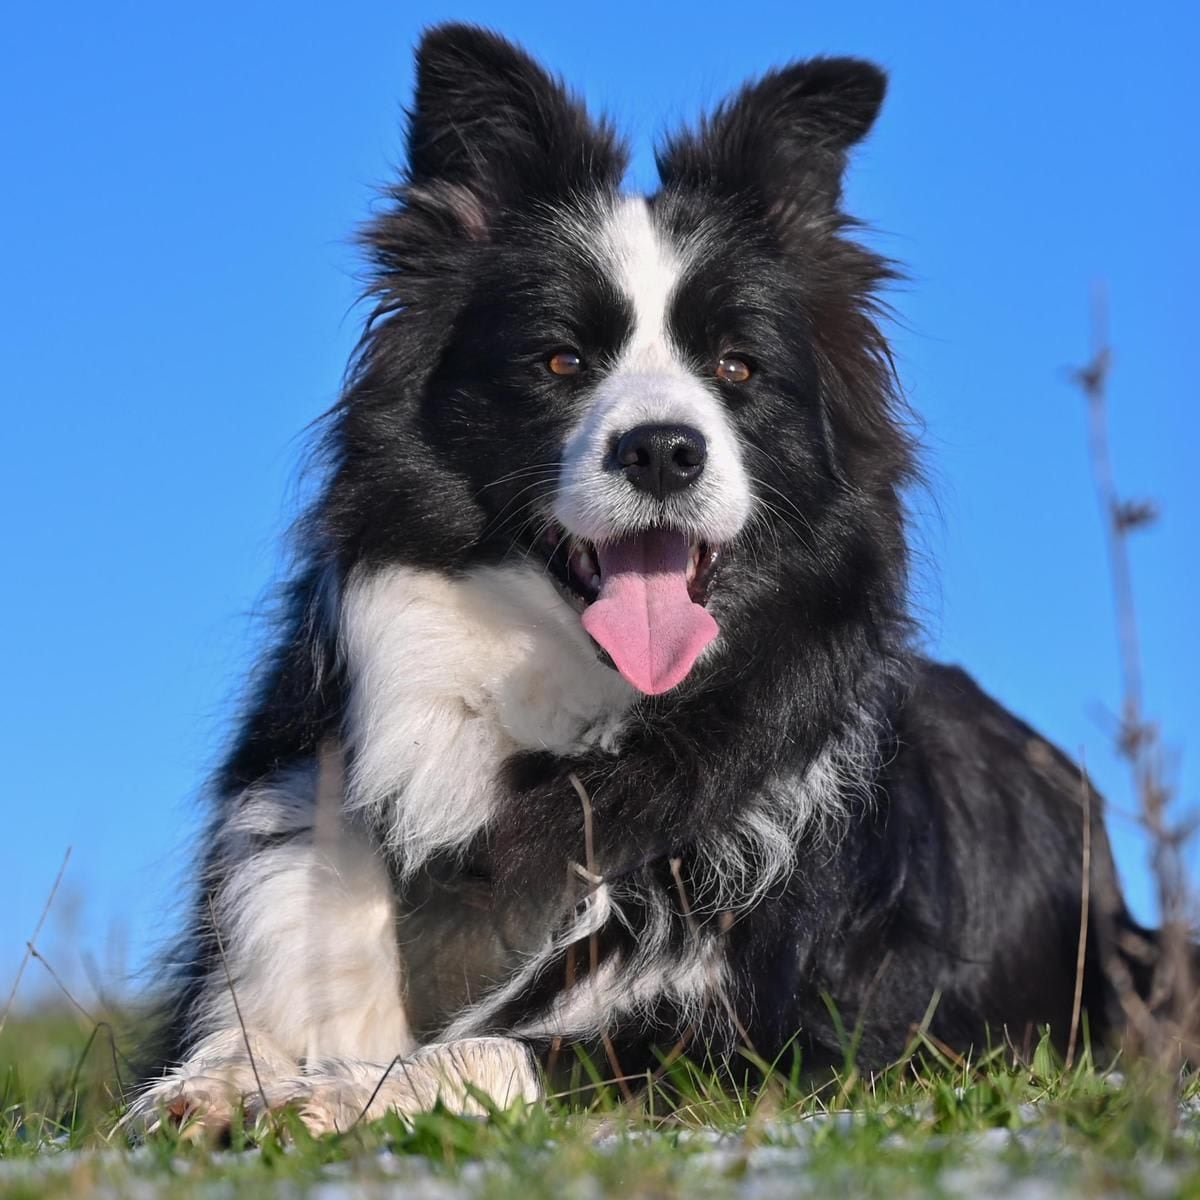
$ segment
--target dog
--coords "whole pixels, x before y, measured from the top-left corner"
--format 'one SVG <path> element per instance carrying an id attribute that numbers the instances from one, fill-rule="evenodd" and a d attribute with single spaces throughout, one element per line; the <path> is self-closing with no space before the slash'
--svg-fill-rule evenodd
<path id="1" fill-rule="evenodd" d="M 893 371 L 880 296 L 897 269 L 861 243 L 841 201 L 846 159 L 876 120 L 887 82 L 877 66 L 852 58 L 814 58 L 769 72 L 659 149 L 660 190 L 647 198 L 621 189 L 628 155 L 617 134 L 520 49 L 484 29 L 455 23 L 430 29 L 420 45 L 404 175 L 366 231 L 372 312 L 323 436 L 324 485 L 304 520 L 277 641 L 261 663 L 236 739 L 213 784 L 213 815 L 196 872 L 196 902 L 160 1005 L 160 1048 L 132 1115 L 220 1131 L 235 1114 L 293 1105 L 316 1132 L 442 1103 L 465 1112 L 537 1098 L 585 1054 L 610 1077 L 643 1078 L 686 1052 L 736 1079 L 750 1061 L 836 1069 L 853 1030 L 859 1068 L 886 1067 L 920 1030 L 959 1052 L 1027 1041 L 1046 1025 L 1061 1045 L 1081 1018 L 1098 1047 L 1120 1036 L 1124 1018 L 1117 978 L 1145 992 L 1155 935 L 1134 923 L 1122 899 L 1096 795 L 1074 764 L 957 670 L 922 658 L 908 608 L 905 497 L 918 479 L 918 450 Z M 1085 826 L 1090 846 L 1086 934 L 1081 921 Z"/>

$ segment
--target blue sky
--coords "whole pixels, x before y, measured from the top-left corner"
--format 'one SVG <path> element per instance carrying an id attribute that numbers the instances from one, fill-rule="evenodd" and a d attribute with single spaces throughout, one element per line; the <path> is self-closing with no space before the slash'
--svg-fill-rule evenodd
<path id="1" fill-rule="evenodd" d="M 634 183 L 650 184 L 652 137 L 774 63 L 823 51 L 871 55 L 892 71 L 892 94 L 873 138 L 857 157 L 848 198 L 874 228 L 873 243 L 907 263 L 912 281 L 896 295 L 899 366 L 925 426 L 931 491 L 917 498 L 922 617 L 932 653 L 966 664 L 987 687 L 1073 754 L 1081 750 L 1118 811 L 1133 803 L 1103 720 L 1120 695 L 1104 544 L 1086 459 L 1084 409 L 1064 370 L 1088 356 L 1090 289 L 1108 284 L 1116 365 L 1111 399 L 1117 471 L 1126 492 L 1159 501 L 1164 519 L 1137 542 L 1134 561 L 1151 709 L 1178 751 L 1184 796 L 1196 799 L 1200 754 L 1195 607 L 1200 500 L 1194 461 L 1196 283 L 1200 265 L 1195 57 L 1200 10 L 1189 4 L 743 4 L 609 1 L 591 11 L 549 2 L 139 5 L 20 5 L 9 11 L 0 59 L 3 267 L 0 273 L 3 547 L 4 904 L 0 908 L 0 992 L 5 992 L 66 846 L 74 856 L 44 943 L 49 957 L 71 980 L 117 986 L 172 929 L 205 771 L 215 762 L 262 625 L 254 619 L 280 566 L 279 539 L 295 509 L 305 426 L 332 402 L 360 319 L 350 234 L 401 155 L 400 110 L 412 84 L 411 48 L 423 25 L 454 17 L 492 24 L 530 47 L 635 136 Z M 1112 811 L 1109 822 L 1135 911 L 1154 914 L 1143 851 L 1130 821 Z"/>

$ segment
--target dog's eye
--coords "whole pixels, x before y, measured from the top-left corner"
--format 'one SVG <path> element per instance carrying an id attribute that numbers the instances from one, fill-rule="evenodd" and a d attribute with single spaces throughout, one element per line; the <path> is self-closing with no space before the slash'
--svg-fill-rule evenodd
<path id="1" fill-rule="evenodd" d="M 717 362 L 714 374 L 720 381 L 737 384 L 743 383 L 750 379 L 753 372 L 751 367 L 744 359 L 734 356 L 724 356 Z"/>
<path id="2" fill-rule="evenodd" d="M 576 353 L 572 351 L 558 351 L 547 360 L 547 368 L 553 374 L 559 376 L 571 376 L 579 374 L 583 370 L 584 364 L 582 358 Z"/>

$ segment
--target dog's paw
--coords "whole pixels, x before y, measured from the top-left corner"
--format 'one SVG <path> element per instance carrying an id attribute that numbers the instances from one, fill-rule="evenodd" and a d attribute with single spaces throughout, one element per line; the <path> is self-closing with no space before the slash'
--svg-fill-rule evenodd
<path id="1" fill-rule="evenodd" d="M 121 1123 L 127 1131 L 145 1135 L 170 1125 L 187 1139 L 212 1141 L 225 1136 L 240 1112 L 247 1130 L 255 1130 L 283 1109 L 294 1111 L 313 1134 L 345 1133 L 362 1121 L 376 1119 L 391 1111 L 407 1117 L 432 1110 L 439 1103 L 450 1111 L 478 1116 L 519 1103 L 540 1100 L 542 1091 L 535 1061 L 527 1046 L 510 1038 L 484 1037 L 428 1046 L 390 1066 L 357 1060 L 327 1059 L 308 1061 L 303 1069 L 265 1043 L 257 1043 L 253 1063 L 246 1054 L 199 1054 L 145 1088 Z"/>
<path id="2" fill-rule="evenodd" d="M 131 1134 L 144 1137 L 168 1128 L 176 1129 L 185 1140 L 218 1140 L 228 1132 L 243 1101 L 244 1090 L 231 1074 L 192 1074 L 165 1078 L 144 1089 L 122 1119 L 120 1127 Z"/>
<path id="3" fill-rule="evenodd" d="M 180 1136 L 190 1140 L 216 1140 L 228 1133 L 237 1113 L 245 1112 L 248 1126 L 262 1109 L 262 1094 L 278 1080 L 296 1073 L 297 1062 L 282 1052 L 268 1039 L 251 1035 L 248 1054 L 245 1036 L 239 1030 L 206 1038 L 186 1061 L 145 1085 L 117 1127 L 131 1134 L 144 1137 L 168 1127 L 178 1129 Z"/>
<path id="4" fill-rule="evenodd" d="M 268 1109 L 292 1108 L 313 1134 L 345 1133 L 362 1121 L 375 1120 L 390 1112 L 409 1117 L 431 1110 L 438 1104 L 456 1113 L 481 1116 L 517 1103 L 540 1100 L 542 1091 L 534 1059 L 525 1044 L 506 1038 L 477 1038 L 429 1046 L 405 1060 L 388 1065 L 349 1060 L 320 1060 L 308 1063 L 303 1074 L 281 1081 L 266 1091 Z M 260 1097 L 246 1096 L 247 1120 L 260 1120 L 264 1111 Z"/>

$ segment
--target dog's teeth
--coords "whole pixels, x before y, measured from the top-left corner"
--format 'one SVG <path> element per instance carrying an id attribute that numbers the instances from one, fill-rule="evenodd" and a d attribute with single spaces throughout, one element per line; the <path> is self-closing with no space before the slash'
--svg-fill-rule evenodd
<path id="1" fill-rule="evenodd" d="M 591 588 L 598 590 L 600 583 L 600 576 L 597 574 L 592 574 L 590 580 Z"/>

